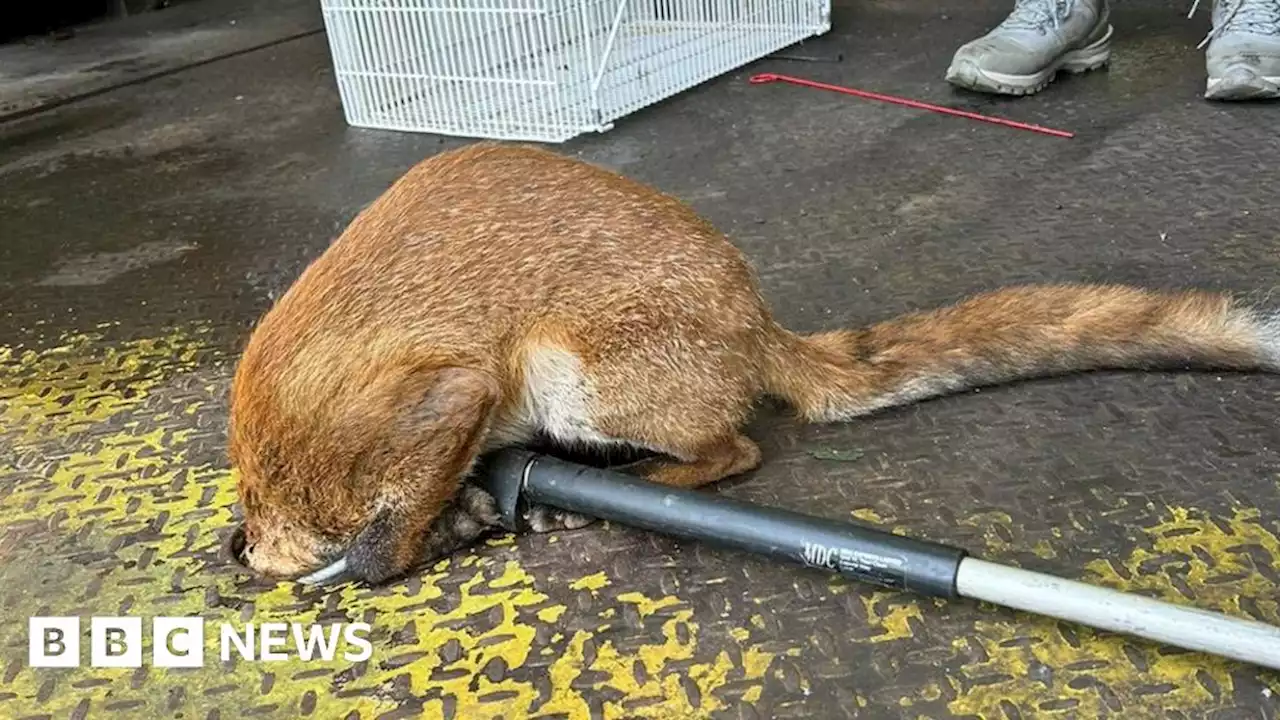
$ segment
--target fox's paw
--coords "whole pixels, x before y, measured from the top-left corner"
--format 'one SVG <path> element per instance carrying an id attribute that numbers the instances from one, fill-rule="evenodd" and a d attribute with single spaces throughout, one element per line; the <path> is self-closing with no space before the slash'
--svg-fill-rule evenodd
<path id="1" fill-rule="evenodd" d="M 595 522 L 593 518 L 543 505 L 532 505 L 525 513 L 524 518 L 529 528 L 535 533 L 544 533 L 559 530 L 576 530 L 587 526 Z"/>
<path id="2" fill-rule="evenodd" d="M 500 525 L 500 518 L 494 498 L 483 490 L 469 485 L 463 487 L 457 496 L 435 520 L 422 541 L 422 562 L 432 562 L 468 547 Z"/>

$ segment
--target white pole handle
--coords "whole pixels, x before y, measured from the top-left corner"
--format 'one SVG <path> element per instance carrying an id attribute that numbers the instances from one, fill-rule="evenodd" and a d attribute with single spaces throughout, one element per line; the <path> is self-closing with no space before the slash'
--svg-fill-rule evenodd
<path id="1" fill-rule="evenodd" d="M 1273 669 L 1280 670 L 1280 628 L 1252 620 L 1234 618 L 1218 613 L 1174 604 L 976 559 L 966 557 L 960 564 L 957 576 L 957 591 L 962 596 L 1115 632 L 1123 633 L 1190 650 L 1205 652 Z"/>

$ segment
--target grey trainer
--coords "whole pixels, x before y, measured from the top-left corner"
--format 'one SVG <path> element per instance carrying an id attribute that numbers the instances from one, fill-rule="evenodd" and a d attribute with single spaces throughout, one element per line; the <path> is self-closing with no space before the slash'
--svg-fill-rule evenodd
<path id="1" fill-rule="evenodd" d="M 1109 0 L 1016 0 L 1015 8 L 998 26 L 985 35 L 962 46 L 956 53 L 946 75 L 947 82 L 972 90 L 997 94 L 1026 95 L 1040 91 L 1053 81 L 1059 71 L 1078 73 L 1093 70 L 1106 65 L 1110 58 L 1110 42 L 1113 31 L 1109 21 Z M 1236 2 L 1280 2 L 1280 0 L 1230 0 Z"/>
<path id="2" fill-rule="evenodd" d="M 1214 100 L 1243 100 L 1280 98 L 1280 0 L 1216 0 L 1212 15 L 1213 28 L 1207 39 L 1206 63 L 1207 79 L 1205 97 Z"/>

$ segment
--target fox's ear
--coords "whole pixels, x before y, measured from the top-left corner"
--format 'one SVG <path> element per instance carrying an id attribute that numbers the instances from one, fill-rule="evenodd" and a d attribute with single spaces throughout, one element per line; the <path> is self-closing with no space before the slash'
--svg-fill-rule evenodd
<path id="1" fill-rule="evenodd" d="M 347 569 L 350 574 L 371 585 L 380 585 L 407 572 L 413 567 L 414 561 L 412 550 L 414 544 L 407 536 L 411 533 L 406 526 L 408 517 L 401 511 L 384 508 L 378 510 L 353 541 L 346 554 Z"/>
<path id="2" fill-rule="evenodd" d="M 379 584 L 406 573 L 422 561 L 423 544 L 431 525 L 458 492 L 462 478 L 471 468 L 482 447 L 500 393 L 497 384 L 487 373 L 450 367 L 403 383 L 385 428 L 383 448 L 389 463 L 382 469 L 373 514 L 347 550 L 348 571 L 371 584 Z"/>

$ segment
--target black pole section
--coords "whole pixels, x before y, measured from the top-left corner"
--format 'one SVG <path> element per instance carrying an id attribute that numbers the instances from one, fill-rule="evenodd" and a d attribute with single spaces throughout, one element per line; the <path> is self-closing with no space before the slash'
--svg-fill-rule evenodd
<path id="1" fill-rule="evenodd" d="M 522 450 L 502 450 L 488 458 L 479 474 L 481 484 L 495 497 L 507 529 L 521 531 L 523 512 L 530 504 L 541 504 L 651 531 L 687 538 L 832 571 L 853 579 L 888 588 L 957 599 L 956 578 L 965 550 L 908 538 L 850 522 L 833 521 L 721 497 L 706 491 L 670 488 L 614 471 L 583 466 Z"/>

